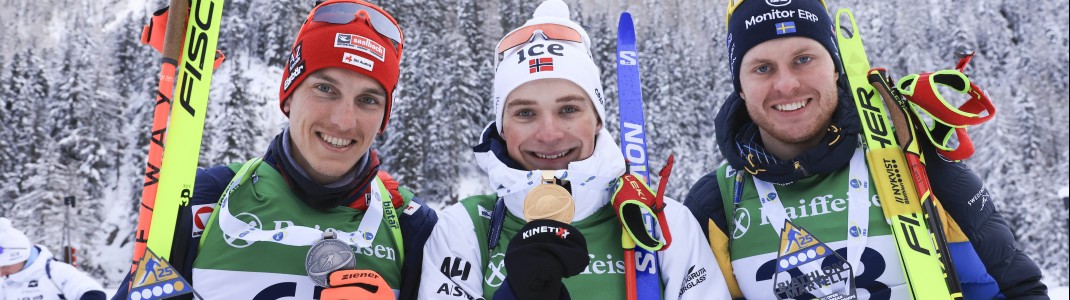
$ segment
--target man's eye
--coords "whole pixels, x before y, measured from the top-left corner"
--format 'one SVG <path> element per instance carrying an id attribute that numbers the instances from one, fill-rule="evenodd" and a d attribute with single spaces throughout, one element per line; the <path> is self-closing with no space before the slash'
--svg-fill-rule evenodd
<path id="1" fill-rule="evenodd" d="M 765 74 L 771 71 L 771 67 L 770 67 L 767 65 L 761 65 L 763 66 L 759 66 L 754 69 L 755 72 L 761 74 Z"/>
<path id="2" fill-rule="evenodd" d="M 535 114 L 533 110 L 527 109 L 522 109 L 515 112 L 517 113 L 513 114 L 518 117 L 531 117 L 535 116 Z"/>
<path id="3" fill-rule="evenodd" d="M 334 90 L 332 86 L 325 84 L 315 84 L 314 87 L 316 90 L 325 93 L 332 93 Z"/>
<path id="4" fill-rule="evenodd" d="M 805 64 L 810 62 L 813 61 L 813 57 L 809 56 L 802 56 L 796 59 L 796 61 L 797 64 Z"/>
<path id="5" fill-rule="evenodd" d="M 374 97 L 370 96 L 366 96 L 361 98 L 360 97 L 360 101 L 365 104 L 369 104 L 373 105 L 381 103 L 380 102 L 380 100 Z"/>
<path id="6" fill-rule="evenodd" d="M 565 106 L 561 108 L 561 113 L 568 114 L 577 112 L 580 110 L 575 106 L 568 105 L 570 106 Z"/>

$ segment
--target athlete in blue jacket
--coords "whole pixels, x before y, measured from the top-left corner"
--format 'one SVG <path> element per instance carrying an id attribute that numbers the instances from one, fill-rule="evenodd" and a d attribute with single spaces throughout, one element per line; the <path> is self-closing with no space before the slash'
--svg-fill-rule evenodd
<path id="1" fill-rule="evenodd" d="M 843 75 L 831 18 L 819 0 L 774 1 L 750 0 L 733 7 L 728 24 L 728 49 L 735 89 L 716 116 L 717 145 L 728 162 L 699 180 L 689 193 L 685 203 L 704 228 L 734 297 L 757 299 L 809 299 L 835 294 L 855 294 L 861 299 L 897 299 L 909 297 L 896 246 L 869 178 L 859 144 L 860 122 Z M 1018 249 L 1015 239 L 979 177 L 962 162 L 948 161 L 929 148 L 923 150 L 928 159 L 927 168 L 933 191 L 946 212 L 949 249 L 967 299 L 990 299 L 995 297 L 1047 299 L 1046 290 L 1037 265 Z M 737 185 L 736 174 L 742 174 L 742 179 Z"/>

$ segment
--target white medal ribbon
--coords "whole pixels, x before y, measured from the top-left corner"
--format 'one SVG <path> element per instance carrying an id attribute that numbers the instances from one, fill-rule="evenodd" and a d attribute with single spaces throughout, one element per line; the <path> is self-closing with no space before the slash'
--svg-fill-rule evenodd
<path id="1" fill-rule="evenodd" d="M 224 234 L 230 238 L 245 240 L 251 243 L 263 241 L 293 246 L 311 246 L 322 238 L 324 231 L 316 226 L 316 228 L 294 225 L 279 229 L 271 230 L 260 229 L 254 222 L 247 223 L 234 216 L 229 209 L 229 198 L 232 191 L 236 189 L 242 180 L 234 180 L 224 194 L 220 202 L 220 210 L 218 216 L 219 227 Z M 384 215 L 382 197 L 379 189 L 380 183 L 376 177 L 369 187 L 374 190 L 365 198 L 368 202 L 368 208 L 358 227 L 357 232 L 347 232 L 331 229 L 336 235 L 337 239 L 349 245 L 364 248 L 370 246 L 377 233 Z M 240 178 L 245 174 L 237 174 L 235 178 Z"/>
<path id="2" fill-rule="evenodd" d="M 869 176 L 862 151 L 859 147 L 854 153 L 850 162 L 848 190 L 847 255 L 847 260 L 853 270 L 859 270 L 861 257 L 868 236 L 869 214 L 870 203 L 869 199 Z M 757 178 L 753 178 L 757 192 L 761 201 L 763 214 L 767 216 L 777 236 L 780 237 L 786 220 L 789 219 L 774 186 L 770 183 L 761 180 Z M 817 271 L 818 267 L 811 264 L 805 264 L 798 267 L 806 273 Z M 827 295 L 833 292 L 827 288 L 821 288 L 821 292 Z M 852 287 L 854 278 L 849 278 L 846 287 Z M 780 250 L 778 245 L 778 256 Z"/>

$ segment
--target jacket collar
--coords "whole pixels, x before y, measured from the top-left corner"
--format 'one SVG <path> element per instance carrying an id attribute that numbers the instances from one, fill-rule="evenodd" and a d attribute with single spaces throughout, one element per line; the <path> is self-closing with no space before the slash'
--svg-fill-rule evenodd
<path id="1" fill-rule="evenodd" d="M 619 177 L 623 175 L 626 169 L 625 160 L 619 146 L 613 140 L 610 133 L 603 127 L 596 136 L 596 143 L 593 154 L 587 159 L 571 162 L 565 170 L 552 170 L 559 180 L 569 180 L 576 209 L 573 220 L 578 221 L 590 216 L 605 205 L 609 204 L 613 185 Z M 504 141 L 497 132 L 495 125 L 491 123 L 484 129 L 479 145 L 473 147 L 477 162 L 487 175 L 490 184 L 495 190 L 497 195 L 504 200 L 507 208 L 511 214 L 524 219 L 523 202 L 527 192 L 539 184 L 539 170 L 523 170 L 507 153 Z"/>

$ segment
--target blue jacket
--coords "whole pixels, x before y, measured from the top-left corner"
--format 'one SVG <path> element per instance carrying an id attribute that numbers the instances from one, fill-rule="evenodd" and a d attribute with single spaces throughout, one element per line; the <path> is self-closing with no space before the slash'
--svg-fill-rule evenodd
<path id="1" fill-rule="evenodd" d="M 951 218 L 951 223 L 957 223 L 962 233 L 948 236 L 950 252 L 966 298 L 971 299 L 988 299 L 1001 296 L 1017 299 L 1047 299 L 1046 286 L 1042 283 L 1040 269 L 1019 248 L 1011 231 L 979 177 L 965 163 L 948 161 L 937 155 L 930 145 L 922 150 L 927 159 L 927 171 L 934 194 Z M 718 146 L 730 166 L 737 170 L 765 169 L 755 176 L 768 182 L 786 184 L 800 178 L 818 174 L 824 174 L 847 167 L 861 130 L 858 117 L 842 78 L 840 84 L 840 103 L 833 115 L 832 122 L 836 130 L 831 130 L 822 145 L 839 138 L 840 142 L 828 147 L 819 146 L 790 161 L 780 161 L 772 158 L 763 162 L 757 159 L 748 161 L 745 155 L 763 152 L 756 126 L 745 111 L 745 105 L 737 94 L 729 97 L 716 118 Z M 697 180 L 684 202 L 701 225 L 711 223 L 715 226 L 703 227 L 707 237 L 712 237 L 710 230 L 726 231 L 727 225 L 722 196 L 714 171 Z"/>

